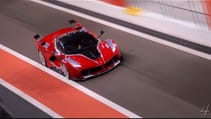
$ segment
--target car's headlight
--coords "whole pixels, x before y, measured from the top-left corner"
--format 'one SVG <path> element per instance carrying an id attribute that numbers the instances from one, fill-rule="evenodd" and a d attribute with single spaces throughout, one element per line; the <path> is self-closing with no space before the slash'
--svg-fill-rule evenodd
<path id="1" fill-rule="evenodd" d="M 113 43 L 111 39 L 106 39 L 105 41 L 109 46 L 112 50 L 114 53 L 116 49 L 116 44 Z"/>
<path id="2" fill-rule="evenodd" d="M 66 61 L 72 65 L 72 66 L 78 68 L 82 66 L 77 62 L 69 57 L 67 59 L 66 57 Z"/>

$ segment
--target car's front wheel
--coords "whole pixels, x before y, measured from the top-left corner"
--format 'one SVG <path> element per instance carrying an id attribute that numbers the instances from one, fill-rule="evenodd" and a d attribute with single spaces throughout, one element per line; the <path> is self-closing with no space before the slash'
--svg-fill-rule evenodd
<path id="1" fill-rule="evenodd" d="M 39 56 L 41 64 L 45 66 L 46 66 L 46 60 L 42 52 L 40 51 L 38 51 Z"/>
<path id="2" fill-rule="evenodd" d="M 61 70 L 62 70 L 64 77 L 67 77 L 65 78 L 70 79 L 70 74 L 66 66 L 64 65 L 66 64 L 62 64 Z"/>

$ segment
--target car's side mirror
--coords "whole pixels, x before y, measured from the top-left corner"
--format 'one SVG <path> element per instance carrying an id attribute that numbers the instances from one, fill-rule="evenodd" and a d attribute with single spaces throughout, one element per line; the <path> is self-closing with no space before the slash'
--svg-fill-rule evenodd
<path id="1" fill-rule="evenodd" d="M 97 38 L 97 39 L 101 37 L 104 33 L 103 29 L 102 31 L 101 29 L 100 34 Z"/>
<path id="2" fill-rule="evenodd" d="M 53 62 L 57 60 L 57 57 L 55 55 L 51 55 L 49 59 L 49 60 Z"/>
<path id="3" fill-rule="evenodd" d="M 103 35 L 104 33 L 103 29 L 102 31 L 101 29 L 100 34 Z"/>

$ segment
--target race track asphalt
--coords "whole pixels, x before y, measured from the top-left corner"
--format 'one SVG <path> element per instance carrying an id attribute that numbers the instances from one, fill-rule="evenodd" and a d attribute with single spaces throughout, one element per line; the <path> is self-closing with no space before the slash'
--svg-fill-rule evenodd
<path id="1" fill-rule="evenodd" d="M 211 86 L 210 88 L 211 80 L 211 61 L 184 52 L 167 46 L 162 45 L 140 37 L 107 26 L 97 22 L 88 20 L 79 16 L 73 15 L 26 0 L 0 0 L 0 43 L 30 58 L 35 61 L 40 62 L 31 37 L 36 33 L 39 33 L 45 35 L 60 28 L 67 27 L 68 25 L 68 20 L 73 18 L 81 23 L 93 32 L 98 34 L 102 28 L 105 32 L 101 39 L 110 38 L 114 39 L 119 46 L 124 57 L 124 61 L 122 65 L 104 75 L 85 81 L 79 83 L 84 86 L 110 100 L 143 117 L 203 117 L 203 115 L 200 111 L 202 107 L 208 104 L 211 104 Z M 207 114 L 209 118 L 211 115 Z"/>
<path id="2" fill-rule="evenodd" d="M 24 100 L 20 97 L 10 91 L 6 88 L 0 85 L 0 118 L 32 118 L 30 117 L 39 118 L 50 118 L 50 116 L 44 112 L 39 109 L 28 102 Z"/>

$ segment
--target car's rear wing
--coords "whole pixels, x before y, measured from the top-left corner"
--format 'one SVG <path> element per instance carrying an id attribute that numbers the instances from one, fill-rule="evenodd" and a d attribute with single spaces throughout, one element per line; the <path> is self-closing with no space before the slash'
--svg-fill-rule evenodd
<path id="1" fill-rule="evenodd" d="M 78 23 L 73 19 L 72 19 L 68 21 L 71 25 L 72 24 Z"/>
<path id="2" fill-rule="evenodd" d="M 37 34 L 33 36 L 34 39 L 39 41 L 41 38 L 39 34 Z"/>
<path id="3" fill-rule="evenodd" d="M 37 48 L 38 47 L 38 43 L 39 44 L 41 39 L 42 39 L 40 35 L 41 34 L 36 34 L 33 36 L 33 40 Z"/>
<path id="4" fill-rule="evenodd" d="M 78 30 L 82 28 L 84 26 L 82 24 L 73 19 L 72 19 L 68 21 L 71 27 L 75 29 L 79 29 Z"/>

